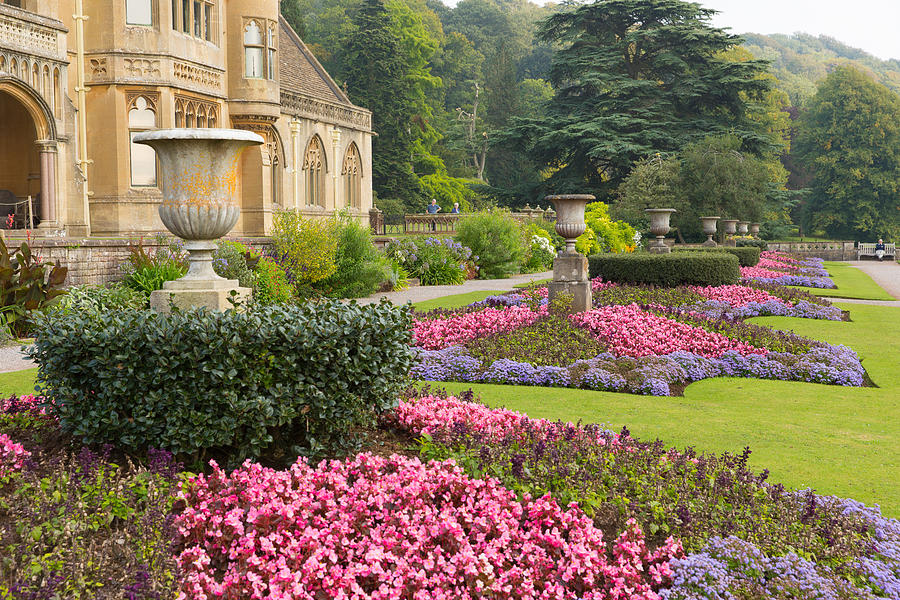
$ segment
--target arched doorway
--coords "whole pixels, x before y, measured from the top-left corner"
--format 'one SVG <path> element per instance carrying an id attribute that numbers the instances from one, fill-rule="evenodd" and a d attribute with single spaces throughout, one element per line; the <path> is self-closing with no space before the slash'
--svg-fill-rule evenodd
<path id="1" fill-rule="evenodd" d="M 13 226 L 17 228 L 30 227 L 32 221 L 29 217 L 27 198 L 31 195 L 34 224 L 55 222 L 56 213 L 56 188 L 57 148 L 55 123 L 49 106 L 32 88 L 11 77 L 0 77 L 0 221 L 6 222 L 11 214 Z"/>

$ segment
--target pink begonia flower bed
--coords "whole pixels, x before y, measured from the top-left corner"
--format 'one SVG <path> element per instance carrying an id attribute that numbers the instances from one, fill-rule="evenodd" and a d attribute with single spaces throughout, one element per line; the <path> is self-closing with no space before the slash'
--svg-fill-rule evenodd
<path id="1" fill-rule="evenodd" d="M 778 260 L 774 260 L 761 257 L 759 261 L 755 267 L 783 271 L 789 273 L 800 273 L 800 267 Z"/>
<path id="2" fill-rule="evenodd" d="M 532 324 L 540 317 L 546 314 L 546 306 L 534 312 L 529 307 L 512 306 L 501 308 L 487 308 L 481 311 L 445 317 L 416 321 L 413 330 L 414 345 L 429 350 L 435 350 L 481 338 L 496 333 L 509 331 Z"/>
<path id="3" fill-rule="evenodd" d="M 212 462 L 213 473 L 192 478 L 180 494 L 186 508 L 174 522 L 178 532 L 178 562 L 184 576 L 178 599 L 305 600 L 381 600 L 393 599 L 464 600 L 469 598 L 659 600 L 656 590 L 671 584 L 670 559 L 683 556 L 681 544 L 671 538 L 652 553 L 647 549 L 642 533 L 633 520 L 612 545 L 613 560 L 608 559 L 602 533 L 574 503 L 564 510 L 549 496 L 519 499 L 495 479 L 471 480 L 453 461 L 421 463 L 418 459 L 395 456 L 388 458 L 362 454 L 344 461 L 323 461 L 315 469 L 301 459 L 288 470 L 277 471 L 249 462 L 228 475 Z"/>
<path id="4" fill-rule="evenodd" d="M 754 302 L 761 304 L 772 301 L 791 306 L 791 303 L 769 293 L 763 290 L 740 285 L 723 285 L 721 286 L 709 286 L 705 287 L 695 286 L 689 286 L 690 290 L 702 296 L 706 299 L 729 303 L 731 306 L 736 308 L 744 306 L 749 303 Z"/>
<path id="5" fill-rule="evenodd" d="M 522 413 L 502 408 L 490 408 L 480 403 L 461 400 L 454 397 L 443 398 L 432 396 L 423 396 L 412 401 L 401 401 L 397 408 L 384 416 L 384 421 L 391 426 L 419 436 L 445 433 L 451 426 L 460 424 L 473 429 L 495 441 L 501 441 L 512 436 L 518 437 L 523 431 L 523 425 L 540 432 L 563 435 L 589 432 L 597 444 L 606 445 L 607 439 L 611 439 L 613 445 L 618 444 L 618 433 L 610 436 L 600 429 L 588 428 L 578 428 L 572 423 L 563 423 L 540 419 L 533 419 Z"/>
<path id="6" fill-rule="evenodd" d="M 636 303 L 626 306 L 614 305 L 601 307 L 587 312 L 570 315 L 570 319 L 575 323 L 586 328 L 608 346 L 609 352 L 616 356 L 638 357 L 652 355 L 664 355 L 679 351 L 686 351 L 708 358 L 717 358 L 729 351 L 736 351 L 743 355 L 757 354 L 764 355 L 769 351 L 697 327 L 682 323 L 644 311 Z"/>
<path id="7" fill-rule="evenodd" d="M 759 267 L 740 267 L 741 278 L 782 278 L 788 276 L 789 273 L 767 269 Z"/>
<path id="8" fill-rule="evenodd" d="M 25 461 L 31 454 L 20 444 L 14 441 L 6 434 L 0 434 L 0 481 L 21 470 Z"/>

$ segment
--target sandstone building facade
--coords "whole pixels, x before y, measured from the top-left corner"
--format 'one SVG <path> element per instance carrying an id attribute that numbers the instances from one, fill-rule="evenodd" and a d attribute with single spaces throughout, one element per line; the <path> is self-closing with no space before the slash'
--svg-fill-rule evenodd
<path id="1" fill-rule="evenodd" d="M 162 196 L 157 185 L 159 167 L 152 148 L 132 143 L 132 136 L 147 129 L 185 127 L 228 127 L 252 130 L 264 137 L 266 144 L 243 153 L 240 220 L 233 233 L 255 237 L 271 232 L 273 214 L 280 209 L 297 209 L 308 215 L 329 215 L 342 208 L 364 218 L 372 206 L 371 165 L 371 112 L 352 104 L 278 12 L 279 0 L 0 0 L 0 220 L 13 213 L 14 227 L 28 227 L 27 197 L 31 195 L 35 223 L 49 236 L 69 237 L 134 235 L 165 230 L 156 211 Z"/>

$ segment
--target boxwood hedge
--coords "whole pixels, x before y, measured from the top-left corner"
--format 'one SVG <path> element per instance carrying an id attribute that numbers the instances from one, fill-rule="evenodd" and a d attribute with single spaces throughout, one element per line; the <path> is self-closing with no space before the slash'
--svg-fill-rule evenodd
<path id="1" fill-rule="evenodd" d="M 757 247 L 728 247 L 721 246 L 710 248 L 679 248 L 674 251 L 683 252 L 687 251 L 696 252 L 712 251 L 727 252 L 738 257 L 740 266 L 745 267 L 752 267 L 757 265 L 760 259 L 761 248 Z"/>
<path id="2" fill-rule="evenodd" d="M 646 284 L 667 287 L 673 287 L 679 285 L 709 285 L 713 286 L 736 283 L 740 277 L 738 257 L 725 252 L 680 252 L 665 254 L 654 254 L 642 252 L 630 254 L 600 254 L 589 257 L 590 277 L 600 276 L 606 281 L 633 284 Z"/>
<path id="3" fill-rule="evenodd" d="M 413 361 L 410 346 L 411 315 L 407 308 L 397 308 L 387 302 L 368 306 L 327 301 L 299 306 L 274 306 L 218 313 L 198 309 L 166 315 L 147 310 L 111 310 L 91 315 L 48 316 L 43 319 L 30 356 L 38 363 L 40 391 L 54 404 L 64 430 L 89 443 L 111 443 L 133 452 L 151 447 L 164 448 L 194 461 L 213 455 L 232 464 L 245 458 L 290 459 L 292 455 L 338 451 L 351 445 L 350 429 L 373 421 L 377 412 L 391 408 L 404 385 Z"/>

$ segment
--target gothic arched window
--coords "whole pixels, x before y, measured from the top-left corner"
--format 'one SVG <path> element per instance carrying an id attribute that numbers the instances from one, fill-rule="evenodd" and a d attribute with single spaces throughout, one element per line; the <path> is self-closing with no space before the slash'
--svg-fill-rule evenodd
<path id="1" fill-rule="evenodd" d="M 318 135 L 314 135 L 308 144 L 303 163 L 303 168 L 306 172 L 306 185 L 307 189 L 306 202 L 308 206 L 316 206 L 325 207 L 325 178 L 327 167 L 323 144 Z"/>

